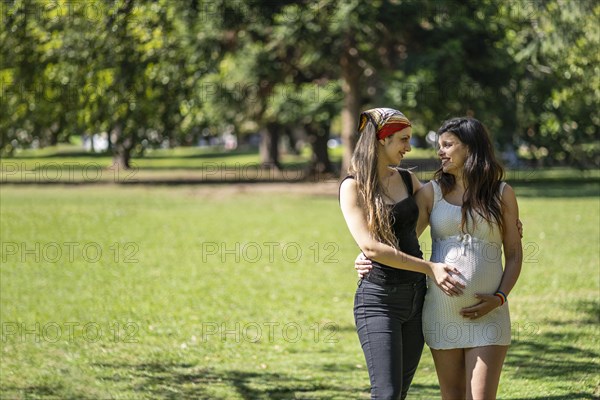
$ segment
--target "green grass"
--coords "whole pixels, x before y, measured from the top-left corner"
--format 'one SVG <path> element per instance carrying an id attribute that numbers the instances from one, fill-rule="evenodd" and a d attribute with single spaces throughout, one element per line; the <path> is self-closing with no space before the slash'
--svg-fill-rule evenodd
<path id="1" fill-rule="evenodd" d="M 105 154 L 96 154 L 84 152 L 73 146 L 62 145 L 39 150 L 25 150 L 13 157 L 0 159 L 0 182 L 16 183 L 131 183 L 162 181 L 196 181 L 267 180 L 293 178 L 300 175 L 294 171 L 301 170 L 309 163 L 309 155 L 305 154 L 298 155 L 284 154 L 281 158 L 282 166 L 290 172 L 283 176 L 276 172 L 268 172 L 261 170 L 261 163 L 258 151 L 246 150 L 227 152 L 220 150 L 201 148 L 182 148 L 148 151 L 144 157 L 131 159 L 131 171 L 119 170 L 112 167 L 112 157 Z"/>
<path id="2" fill-rule="evenodd" d="M 281 160 L 284 171 L 262 170 L 258 150 L 244 149 L 228 152 L 217 149 L 190 147 L 182 147 L 171 149 L 148 150 L 144 157 L 133 158 L 131 162 L 132 169 L 127 171 L 111 168 L 112 158 L 105 154 L 95 154 L 82 151 L 81 146 L 61 144 L 56 146 L 33 150 L 21 150 L 14 157 L 0 159 L 0 183 L 76 183 L 119 183 L 128 184 L 151 183 L 170 183 L 237 182 L 245 181 L 252 182 L 290 181 L 302 180 L 304 176 L 303 170 L 308 164 L 312 153 L 307 146 L 300 155 L 282 154 Z M 597 184 L 600 180 L 600 169 L 583 171 L 572 168 L 544 168 L 525 167 L 506 171 L 506 180 L 527 187 L 532 182 L 546 182 L 551 186 L 538 192 L 527 191 L 527 195 L 542 196 L 560 194 L 566 180 L 574 185 L 586 184 L 585 194 L 597 193 Z M 406 157 L 406 165 L 435 157 L 434 150 L 414 148 Z M 333 163 L 340 164 L 342 156 L 342 146 L 330 150 L 330 158 Z M 413 170 L 421 180 L 430 180 L 433 172 L 419 167 Z M 428 167 L 435 168 L 435 162 Z M 331 179 L 328 175 L 323 179 Z"/>
<path id="3" fill-rule="evenodd" d="M 260 157 L 257 149 L 247 148 L 241 148 L 231 151 L 226 151 L 217 147 L 179 147 L 170 149 L 148 149 L 143 156 L 133 156 L 131 162 L 139 169 L 192 169 L 211 168 L 215 165 L 225 167 L 233 167 L 241 165 L 260 165 Z M 68 144 L 60 144 L 40 149 L 29 149 L 21 150 L 12 157 L 7 157 L 1 160 L 5 163 L 18 161 L 30 169 L 47 165 L 56 169 L 61 165 L 65 167 L 71 165 L 73 169 L 84 168 L 92 168 L 97 164 L 99 169 L 110 167 L 113 158 L 107 153 L 92 153 L 85 151 L 79 146 Z M 300 155 L 283 152 L 282 157 L 282 163 L 291 167 L 309 162 L 311 152 L 307 146 Z M 330 156 L 333 161 L 338 161 L 342 155 L 342 148 L 330 149 Z"/>
<path id="4" fill-rule="evenodd" d="M 352 308 L 356 279 L 352 265 L 357 249 L 346 228 L 335 197 L 282 194 L 263 195 L 247 193 L 226 196 L 222 190 L 193 187 L 53 186 L 1 186 L 1 252 L 0 289 L 2 338 L 0 381 L 0 398 L 29 399 L 152 399 L 156 398 L 245 399 L 367 399 L 369 383 L 365 363 L 353 325 Z M 517 187 L 517 192 L 531 190 L 519 200 L 524 229 L 525 262 L 520 280 L 510 297 L 514 338 L 503 374 L 499 395 L 504 399 L 594 399 L 599 395 L 598 361 L 600 204 L 597 196 L 574 197 L 571 186 L 556 190 L 553 198 L 538 197 L 530 187 Z M 426 349 L 410 393 L 413 399 L 440 398 L 430 353 Z M 423 236 L 423 249 L 431 249 L 429 240 Z"/>

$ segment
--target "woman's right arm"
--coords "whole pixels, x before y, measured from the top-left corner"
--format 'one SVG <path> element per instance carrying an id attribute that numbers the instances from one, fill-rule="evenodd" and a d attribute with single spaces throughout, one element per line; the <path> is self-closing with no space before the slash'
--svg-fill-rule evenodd
<path id="1" fill-rule="evenodd" d="M 416 230 L 417 234 L 417 237 L 420 237 L 423 232 L 429 224 L 429 220 L 432 208 L 433 207 L 434 193 L 433 187 L 431 182 L 426 183 L 428 184 L 423 185 L 421 189 L 415 194 L 415 200 L 419 209 L 419 213 Z"/>
<path id="2" fill-rule="evenodd" d="M 352 179 L 347 179 L 340 185 L 340 205 L 346 222 L 352 236 L 366 257 L 379 263 L 393 267 L 423 273 L 433 278 L 438 286 L 448 295 L 457 295 L 462 293 L 460 289 L 462 285 L 451 276 L 449 272 L 460 273 L 456 268 L 440 263 L 433 263 L 407 254 L 374 239 L 368 229 L 367 219 L 363 208 L 360 204 L 356 181 Z"/>

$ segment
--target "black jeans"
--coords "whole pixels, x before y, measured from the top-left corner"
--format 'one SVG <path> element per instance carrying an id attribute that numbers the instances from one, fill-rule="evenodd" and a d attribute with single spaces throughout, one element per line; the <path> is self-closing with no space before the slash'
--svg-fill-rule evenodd
<path id="1" fill-rule="evenodd" d="M 414 283 L 380 285 L 363 279 L 359 282 L 355 297 L 354 314 L 357 331 L 365 356 L 371 384 L 371 399 L 405 399 L 420 359 L 424 344 L 421 318 L 426 286 L 424 279 Z"/>

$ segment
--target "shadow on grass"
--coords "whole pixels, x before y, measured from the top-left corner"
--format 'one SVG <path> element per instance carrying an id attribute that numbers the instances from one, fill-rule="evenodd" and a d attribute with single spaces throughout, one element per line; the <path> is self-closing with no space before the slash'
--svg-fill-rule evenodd
<path id="1" fill-rule="evenodd" d="M 233 391 L 241 398 L 250 400 L 261 399 L 275 399 L 328 398 L 332 396 L 336 398 L 364 398 L 356 389 L 334 384 L 322 379 L 306 378 L 279 373 L 263 371 L 217 370 L 195 366 L 187 363 L 156 363 L 129 364 L 107 363 L 94 365 L 103 369 L 121 371 L 125 370 L 127 377 L 115 378 L 119 380 L 135 381 L 134 390 L 152 398 L 171 399 L 228 399 Z"/>
<path id="2" fill-rule="evenodd" d="M 141 166 L 134 160 L 132 159 L 130 171 L 167 171 L 176 170 L 199 171 L 206 170 L 214 173 L 221 171 L 231 176 L 232 171 L 242 171 L 269 170 L 270 168 L 262 166 L 260 162 L 252 161 L 242 162 L 230 164 L 213 162 L 208 162 L 198 165 L 178 164 L 166 165 L 147 165 Z M 112 159 L 105 159 L 105 163 L 87 163 L 57 162 L 37 163 L 28 170 L 34 171 L 39 170 L 50 170 L 55 171 L 62 170 L 71 171 L 84 170 L 94 171 L 112 168 Z M 300 169 L 304 169 L 308 167 L 310 161 L 289 161 L 281 163 L 282 171 L 289 170 L 294 171 Z M 11 163 L 18 166 L 18 162 L 22 159 L 12 159 L 4 161 L 4 171 L 12 172 Z M 163 159 L 182 159 L 179 157 L 157 157 L 156 160 Z M 91 157 L 100 159 L 102 157 Z M 146 157 L 149 159 L 153 157 Z"/>
<path id="3" fill-rule="evenodd" d="M 565 335 L 553 333 L 546 333 L 533 340 L 517 340 L 512 345 L 507 358 L 506 364 L 518 370 L 519 377 L 534 379 L 541 379 L 554 377 L 565 378 L 570 375 L 581 376 L 596 370 L 597 366 L 596 360 L 600 354 L 595 352 L 578 348 L 561 342 L 566 342 Z M 551 345 L 543 342 L 551 342 Z"/>
<path id="4" fill-rule="evenodd" d="M 209 171 L 213 173 L 220 173 L 228 175 L 233 175 L 234 171 L 247 172 L 245 173 L 264 170 L 270 170 L 270 168 L 263 168 L 259 162 L 248 162 L 232 164 L 218 163 L 207 162 L 201 165 L 191 166 L 186 165 L 160 166 L 149 166 L 137 167 L 133 162 L 134 169 L 142 171 L 163 171 L 178 170 L 201 171 Z M 283 162 L 281 171 L 288 171 L 292 173 L 296 171 L 305 169 L 308 165 L 308 161 L 302 162 Z"/>
<path id="5" fill-rule="evenodd" d="M 3 385 L 1 386 L 0 397 L 2 399 L 37 399 L 41 398 L 46 399 L 54 399 L 59 397 L 64 391 L 63 385 L 59 384 L 50 385 L 46 384 L 34 385 L 30 385 L 23 387 L 17 387 L 10 385 Z M 86 396 L 81 398 L 86 399 Z"/>
<path id="6" fill-rule="evenodd" d="M 565 198 L 600 197 L 600 181 L 593 179 L 580 178 L 582 179 L 570 179 L 555 181 L 536 181 L 508 182 L 515 190 L 517 197 Z"/>
<path id="7" fill-rule="evenodd" d="M 191 154 L 183 154 L 179 155 L 168 152 L 164 154 L 157 152 L 148 153 L 142 156 L 135 156 L 130 160 L 133 162 L 140 159 L 200 159 L 227 158 L 248 155 L 256 155 L 260 152 L 254 149 L 230 151 L 206 150 L 198 149 L 197 153 Z M 42 155 L 36 154 L 20 154 L 14 157 L 6 158 L 6 160 L 12 160 L 17 161 L 21 159 L 44 159 L 67 158 L 105 158 L 112 159 L 113 155 L 110 151 L 100 152 L 90 152 L 83 150 L 76 150 L 70 151 L 60 150 L 51 153 Z"/>
<path id="8" fill-rule="evenodd" d="M 572 331 L 564 333 L 549 331 L 523 339 L 514 340 L 509 351 L 505 364 L 515 371 L 519 378 L 538 382 L 552 380 L 558 380 L 564 382 L 575 382 L 586 376 L 593 376 L 597 370 L 597 361 L 600 354 L 594 351 L 580 348 L 570 344 L 577 342 L 576 338 L 586 336 L 582 333 L 578 333 L 577 325 L 585 323 L 584 319 L 572 323 Z M 572 390 L 555 396 L 542 395 L 530 397 L 506 397 L 511 400 L 540 399 L 598 399 L 593 393 Z M 590 318 L 594 318 L 597 312 L 597 305 L 591 306 L 586 303 L 576 307 L 584 307 L 589 313 Z M 565 321 L 548 321 L 549 326 L 565 326 Z M 505 376 L 505 382 L 510 381 L 510 377 Z"/>
<path id="9" fill-rule="evenodd" d="M 592 400 L 596 400 L 599 398 L 592 394 L 580 392 L 572 392 L 574 393 L 563 394 L 565 395 L 547 396 L 547 395 L 531 397 L 532 396 L 524 397 L 511 397 L 505 399 L 509 400 L 585 400 L 589 399 Z"/>
<path id="10" fill-rule="evenodd" d="M 600 324 L 600 304 L 598 301 L 586 300 L 579 300 L 574 304 L 574 309 L 577 313 L 585 315 L 585 318 L 581 319 L 577 322 L 585 324 Z"/>
<path id="11" fill-rule="evenodd" d="M 83 150 L 81 151 L 59 151 L 52 153 L 42 155 L 34 154 L 20 154 L 14 157 L 7 157 L 3 159 L 6 161 L 15 161 L 33 159 L 37 159 L 42 160 L 47 159 L 70 158 L 101 158 L 112 159 L 113 155 L 109 152 L 87 152 Z"/>
<path id="12" fill-rule="evenodd" d="M 165 155 L 151 153 L 143 156 L 144 159 L 201 159 L 224 158 L 228 158 L 237 156 L 250 155 L 255 155 L 259 154 L 258 149 L 249 149 L 247 150 L 225 151 L 215 151 L 199 152 L 195 154 L 178 155 L 164 154 Z"/>

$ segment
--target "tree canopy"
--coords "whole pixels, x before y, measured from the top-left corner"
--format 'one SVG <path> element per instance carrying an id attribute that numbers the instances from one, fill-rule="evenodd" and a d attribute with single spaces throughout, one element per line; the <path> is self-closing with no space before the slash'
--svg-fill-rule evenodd
<path id="1" fill-rule="evenodd" d="M 262 131 L 266 163 L 277 163 L 277 138 L 291 129 L 302 128 L 311 140 L 319 171 L 331 171 L 325 147 L 333 119 L 340 118 L 346 163 L 351 153 L 359 111 L 370 106 L 388 106 L 400 109 L 414 122 L 415 135 L 423 136 L 450 116 L 472 115 L 487 124 L 499 145 L 512 147 L 541 162 L 575 162 L 582 166 L 600 166 L 599 124 L 600 88 L 600 4 L 592 0 L 490 0 L 472 1 L 436 0 L 408 1 L 395 0 L 366 2 L 355 0 L 286 1 L 116 0 L 82 2 L 31 0 L 1 2 L 0 53 L 1 108 L 0 153 L 8 157 L 18 148 L 56 144 L 74 135 L 107 132 L 116 163 L 127 168 L 131 156 L 142 154 L 146 147 L 194 143 L 201 134 L 234 131 L 238 136 Z"/>

